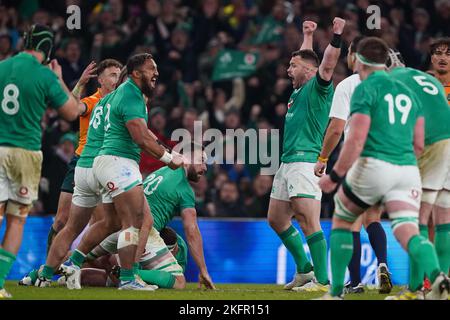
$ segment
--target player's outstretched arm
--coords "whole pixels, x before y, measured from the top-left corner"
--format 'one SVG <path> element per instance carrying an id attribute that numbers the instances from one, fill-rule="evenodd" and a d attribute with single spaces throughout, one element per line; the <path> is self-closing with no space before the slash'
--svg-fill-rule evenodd
<path id="1" fill-rule="evenodd" d="M 216 289 L 208 273 L 205 261 L 203 249 L 203 243 L 202 238 L 197 222 L 197 214 L 195 208 L 188 208 L 183 210 L 181 214 L 183 223 L 183 225 L 190 252 L 200 272 L 199 277 L 199 286 L 205 285 L 206 289 Z"/>
<path id="2" fill-rule="evenodd" d="M 147 153 L 151 156 L 162 161 L 168 165 L 172 169 L 176 169 L 180 167 L 184 164 L 184 158 L 177 153 L 171 153 L 167 152 L 165 148 L 158 144 L 154 137 L 154 135 L 150 134 L 144 119 L 140 118 L 130 120 L 125 124 L 133 140 L 143 151 Z"/>
<path id="3" fill-rule="evenodd" d="M 332 40 L 325 50 L 322 62 L 319 67 L 319 74 L 322 79 L 326 81 L 331 80 L 334 70 L 339 58 L 341 50 L 340 48 L 341 44 L 341 36 L 343 32 L 345 24 L 345 20 L 341 18 L 337 17 L 333 21 L 333 29 L 334 35 Z"/>
<path id="4" fill-rule="evenodd" d="M 414 151 L 417 158 L 421 155 L 424 149 L 424 138 L 425 134 L 424 130 L 425 124 L 425 120 L 423 116 L 422 116 L 417 119 L 414 130 Z"/>
<path id="5" fill-rule="evenodd" d="M 336 187 L 338 182 L 342 180 L 352 165 L 360 155 L 363 149 L 369 131 L 371 120 L 370 116 L 359 113 L 352 114 L 350 130 L 347 140 L 345 142 L 338 159 L 333 169 L 330 174 L 322 177 L 319 182 L 319 185 L 324 193 L 331 193 Z"/>
<path id="6" fill-rule="evenodd" d="M 303 24 L 303 40 L 301 45 L 300 46 L 300 50 L 313 50 L 313 34 L 317 27 L 316 23 L 312 21 L 304 21 Z"/>

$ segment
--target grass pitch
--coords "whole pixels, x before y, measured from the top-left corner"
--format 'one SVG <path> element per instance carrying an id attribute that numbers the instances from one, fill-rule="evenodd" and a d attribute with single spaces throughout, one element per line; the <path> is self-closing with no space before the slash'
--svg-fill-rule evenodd
<path id="1" fill-rule="evenodd" d="M 283 290 L 283 285 L 240 284 L 216 284 L 217 290 L 213 291 L 210 290 L 198 289 L 196 283 L 188 283 L 186 289 L 182 290 L 159 289 L 153 292 L 120 291 L 114 288 L 105 288 L 85 287 L 81 290 L 69 290 L 54 283 L 52 287 L 48 288 L 39 288 L 18 286 L 16 281 L 7 281 L 5 288 L 13 295 L 13 299 L 20 300 L 307 300 L 317 298 L 323 295 L 323 293 L 301 293 Z M 366 288 L 365 294 L 350 294 L 345 296 L 345 300 L 383 300 L 387 295 L 380 295 L 377 290 L 369 290 Z M 397 293 L 401 287 L 394 287 L 391 295 Z"/>

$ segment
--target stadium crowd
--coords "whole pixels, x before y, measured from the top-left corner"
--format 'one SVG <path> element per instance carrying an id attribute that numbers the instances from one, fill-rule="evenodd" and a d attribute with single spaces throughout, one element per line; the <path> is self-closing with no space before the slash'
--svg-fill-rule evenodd
<path id="1" fill-rule="evenodd" d="M 335 70 L 333 81 L 335 86 L 350 74 L 345 62 L 348 44 L 359 34 L 379 36 L 402 53 L 407 66 L 424 70 L 429 70 L 429 46 L 433 38 L 450 34 L 450 2 L 446 0 L 386 0 L 380 1 L 358 0 L 300 0 L 288 1 L 266 0 L 225 1 L 213 0 L 143 0 L 125 1 L 121 0 L 91 1 L 10 0 L 0 2 L 0 60 L 10 57 L 23 47 L 22 33 L 33 23 L 50 25 L 56 34 L 55 55 L 62 67 L 64 82 L 72 89 L 89 62 L 112 58 L 124 63 L 132 53 L 151 52 L 155 57 L 160 75 L 155 95 L 149 103 L 149 126 L 162 141 L 169 145 L 176 144 L 169 139 L 176 128 L 184 128 L 192 133 L 195 121 L 202 121 L 203 130 L 214 127 L 220 130 L 244 128 L 279 129 L 282 138 L 284 117 L 292 87 L 286 71 L 292 51 L 300 47 L 302 20 L 313 20 L 319 24 L 314 39 L 314 49 L 321 57 L 333 34 L 330 24 L 333 17 L 340 16 L 346 19 L 341 58 Z M 273 177 L 259 174 L 260 165 L 229 165 L 211 164 L 207 174 L 194 186 L 198 216 L 223 217 L 266 217 Z M 56 214 L 59 191 L 65 172 L 77 146 L 78 121 L 70 123 L 57 117 L 56 111 L 48 109 L 42 122 L 44 158 L 39 200 L 34 206 L 32 214 Z M 233 49 L 260 54 L 256 70 L 247 77 L 221 81 L 212 81 L 215 59 L 221 49 Z M 382 18 L 380 30 L 368 30 L 366 8 L 372 4 L 380 5 Z M 67 7 L 73 4 L 81 6 L 81 28 L 77 30 L 66 29 Z M 163 163 L 142 154 L 141 169 L 144 176 L 161 167 Z M 322 217 L 330 217 L 333 211 L 332 196 L 324 196 L 322 200 Z M 84 96 L 94 93 L 95 81 L 90 81 Z M 337 147 L 330 161 L 330 168 L 339 151 Z M 249 147 L 248 152 L 257 152 Z"/>

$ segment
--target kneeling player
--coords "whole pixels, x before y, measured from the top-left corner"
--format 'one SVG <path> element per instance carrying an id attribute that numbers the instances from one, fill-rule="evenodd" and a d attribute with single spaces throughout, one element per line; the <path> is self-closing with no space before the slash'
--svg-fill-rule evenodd
<path id="1" fill-rule="evenodd" d="M 166 227 L 161 230 L 161 235 L 154 227 L 151 231 L 143 255 L 141 256 L 139 269 L 137 273 L 146 283 L 168 289 L 184 289 L 186 282 L 183 272 L 185 268 L 176 260 L 175 256 L 179 250 L 177 242 L 177 234 L 173 229 Z M 84 286 L 118 286 L 117 278 L 120 262 L 117 255 L 117 243 L 119 232 L 111 235 L 92 251 L 87 255 L 87 262 L 81 272 L 81 284 Z M 185 245 L 181 250 L 184 254 L 182 256 L 181 262 L 186 261 L 183 256 L 187 253 Z"/>

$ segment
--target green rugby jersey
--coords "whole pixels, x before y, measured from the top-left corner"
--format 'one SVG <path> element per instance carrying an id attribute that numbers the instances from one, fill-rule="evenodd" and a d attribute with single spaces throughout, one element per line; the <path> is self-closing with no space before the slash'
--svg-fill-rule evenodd
<path id="1" fill-rule="evenodd" d="M 154 220 L 154 227 L 159 231 L 163 228 L 170 222 L 177 212 L 187 208 L 195 208 L 195 197 L 194 192 L 187 179 L 185 170 L 183 167 L 173 170 L 168 167 L 164 167 L 149 175 L 143 182 L 144 193 L 149 204 Z"/>
<path id="2" fill-rule="evenodd" d="M 410 88 L 416 95 L 421 104 L 425 120 L 425 145 L 429 145 L 441 140 L 450 138 L 450 107 L 447 102 L 444 88 L 440 82 L 434 77 L 424 72 L 411 68 L 405 68 L 399 67 L 390 72 L 390 75 L 394 78 L 400 81 Z"/>
<path id="3" fill-rule="evenodd" d="M 414 128 L 418 117 L 423 116 L 421 105 L 413 92 L 405 85 L 392 77 L 386 71 L 376 71 L 369 75 L 369 77 L 356 87 L 351 99 L 350 116 L 356 113 L 369 115 L 371 119 L 370 127 L 361 157 L 370 157 L 388 162 L 397 165 L 416 165 L 417 161 L 413 146 Z"/>
<path id="4" fill-rule="evenodd" d="M 290 162 L 310 162 L 315 163 L 321 150 L 325 131 L 329 120 L 329 114 L 331 106 L 333 93 L 333 86 L 331 81 L 327 82 L 319 78 L 319 72 L 316 75 L 300 88 L 294 90 L 287 105 L 288 109 L 285 118 L 283 145 L 283 153 L 280 161 L 287 163 Z"/>
<path id="5" fill-rule="evenodd" d="M 36 58 L 28 53 L 22 52 L 13 57 L 0 62 L 0 145 L 5 146 L 19 147 L 28 150 L 37 151 L 41 149 L 41 120 L 47 107 L 57 109 L 66 103 L 69 97 L 62 87 L 55 73 L 45 66 L 38 62 Z"/>
<path id="6" fill-rule="evenodd" d="M 105 125 L 105 113 L 107 109 L 108 102 L 111 97 L 114 93 L 114 91 L 101 98 L 94 108 L 91 113 L 86 141 L 85 145 L 78 161 L 77 166 L 85 168 L 92 168 L 95 157 L 97 156 L 103 144 L 104 139 Z"/>
<path id="7" fill-rule="evenodd" d="M 105 112 L 105 129 L 104 142 L 98 155 L 113 155 L 134 160 L 139 164 L 141 151 L 139 147 L 133 140 L 125 124 L 131 120 L 141 118 L 148 122 L 148 117 L 146 105 L 142 93 L 133 80 L 129 79 L 118 87 L 108 101 Z"/>

